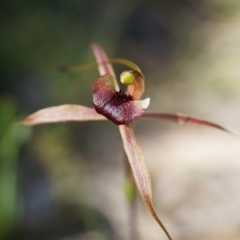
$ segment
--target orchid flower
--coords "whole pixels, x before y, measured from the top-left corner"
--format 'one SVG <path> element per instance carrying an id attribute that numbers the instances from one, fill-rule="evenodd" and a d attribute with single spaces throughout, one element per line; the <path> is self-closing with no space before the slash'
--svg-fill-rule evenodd
<path id="1" fill-rule="evenodd" d="M 145 83 L 144 76 L 139 68 L 133 63 L 124 59 L 109 59 L 103 49 L 97 44 L 92 44 L 91 47 L 95 56 L 99 70 L 100 76 L 93 84 L 93 102 L 94 108 L 91 108 L 79 105 L 64 105 L 51 107 L 40 110 L 20 121 L 19 123 L 27 125 L 33 125 L 60 122 L 75 121 L 85 121 L 110 120 L 114 123 L 119 126 L 120 133 L 122 138 L 124 149 L 128 159 L 136 185 L 140 195 L 148 210 L 156 221 L 167 235 L 168 239 L 172 239 L 170 235 L 158 216 L 153 205 L 152 194 L 151 181 L 142 151 L 137 142 L 132 126 L 132 120 L 166 120 L 176 122 L 182 124 L 186 123 L 190 124 L 210 126 L 224 131 L 228 131 L 217 124 L 208 121 L 182 114 L 168 113 L 157 113 L 145 112 L 151 102 L 149 98 L 140 101 L 140 99 L 144 92 L 144 87 Z M 119 86 L 114 72 L 111 63 L 116 63 L 126 65 L 132 69 L 122 73 L 120 79 L 122 83 L 128 85 L 126 93 L 122 92 Z"/>

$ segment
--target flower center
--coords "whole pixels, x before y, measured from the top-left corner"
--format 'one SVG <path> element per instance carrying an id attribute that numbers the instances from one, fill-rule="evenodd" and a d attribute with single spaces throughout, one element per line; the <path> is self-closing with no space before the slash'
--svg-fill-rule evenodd
<path id="1" fill-rule="evenodd" d="M 128 95 L 123 92 L 121 91 L 123 90 L 120 90 L 116 92 L 112 95 L 111 100 L 112 104 L 116 106 L 122 105 L 121 104 L 126 102 L 134 100 L 132 99 L 134 98 L 130 95 Z"/>
<path id="2" fill-rule="evenodd" d="M 144 111 L 148 106 L 150 101 L 149 99 L 143 100 L 134 100 L 133 94 L 125 93 L 122 90 L 116 91 L 113 85 L 113 80 L 115 80 L 112 75 L 103 75 L 94 82 L 93 87 L 93 102 L 95 109 L 97 113 L 101 114 L 118 125 L 128 123 L 136 117 L 141 116 Z"/>

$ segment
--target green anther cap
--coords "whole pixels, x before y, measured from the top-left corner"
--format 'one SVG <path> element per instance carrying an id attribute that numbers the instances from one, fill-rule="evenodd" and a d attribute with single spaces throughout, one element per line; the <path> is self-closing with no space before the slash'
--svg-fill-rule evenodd
<path id="1" fill-rule="evenodd" d="M 121 83 L 128 85 L 130 85 L 134 83 L 135 81 L 136 76 L 134 72 L 135 71 L 125 71 L 120 75 L 120 79 Z"/>

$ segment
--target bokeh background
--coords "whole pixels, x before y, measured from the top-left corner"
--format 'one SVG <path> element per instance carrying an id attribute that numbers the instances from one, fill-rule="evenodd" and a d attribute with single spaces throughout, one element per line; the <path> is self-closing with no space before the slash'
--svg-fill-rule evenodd
<path id="1" fill-rule="evenodd" d="M 66 123 L 38 126 L 33 128 L 10 126 L 14 121 L 44 107 L 70 103 L 92 106 L 91 85 L 98 76 L 97 69 L 76 74 L 59 72 L 57 68 L 63 64 L 72 65 L 86 64 L 95 61 L 89 46 L 90 42 L 97 42 L 102 45 L 110 57 L 126 58 L 139 65 L 146 77 L 146 96 L 151 98 L 150 111 L 180 112 L 201 117 L 220 124 L 240 136 L 240 0 L 203 0 L 199 1 L 187 0 L 112 1 L 108 0 L 75 0 L 1 1 L 0 14 L 0 78 L 0 239 L 9 240 L 21 239 L 36 240 L 94 240 L 129 239 L 128 205 L 123 192 L 123 156 L 121 139 L 117 127 L 111 122 Z M 169 123 L 137 122 L 135 126 L 136 134 L 143 149 L 152 179 L 154 200 L 157 211 L 175 240 L 240 240 L 240 140 L 216 130 L 204 127 L 188 126 L 180 126 Z M 140 239 L 166 239 L 166 237 L 147 211 L 140 199 L 137 200 L 137 215 L 135 221 Z M 125 68 L 115 67 L 118 74 Z"/>

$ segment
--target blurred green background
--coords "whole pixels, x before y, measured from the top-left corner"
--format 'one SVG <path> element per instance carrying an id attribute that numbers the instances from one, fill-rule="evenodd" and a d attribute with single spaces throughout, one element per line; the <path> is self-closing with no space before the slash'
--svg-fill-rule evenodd
<path id="1" fill-rule="evenodd" d="M 142 70 L 146 77 L 146 95 L 151 98 L 150 110 L 155 111 L 182 112 L 211 120 L 220 124 L 240 135 L 240 115 L 239 111 L 240 91 L 240 0 L 200 0 L 119 1 L 75 0 L 10 1 L 2 0 L 0 11 L 0 75 L 1 79 L 0 92 L 0 239 L 9 240 L 16 239 L 43 240 L 65 239 L 69 240 L 78 239 L 129 239 L 129 231 L 127 206 L 122 187 L 123 178 L 122 147 L 118 130 L 111 122 L 70 123 L 39 126 L 32 128 L 11 125 L 14 121 L 44 107 L 68 103 L 92 106 L 92 84 L 98 75 L 97 69 L 76 74 L 58 72 L 57 68 L 62 65 L 86 64 L 95 61 L 89 46 L 91 42 L 97 42 L 101 44 L 110 57 L 119 57 L 128 59 L 136 63 Z M 195 127 L 180 127 L 164 122 L 160 124 L 152 123 L 135 123 L 136 133 L 143 148 L 153 181 L 153 191 L 156 208 L 174 239 L 233 240 L 240 238 L 240 160 L 239 143 L 225 135 L 214 130 Z M 167 239 L 139 200 L 136 223 L 139 233 L 139 239 Z M 117 74 L 126 69 L 122 67 L 116 67 Z"/>

